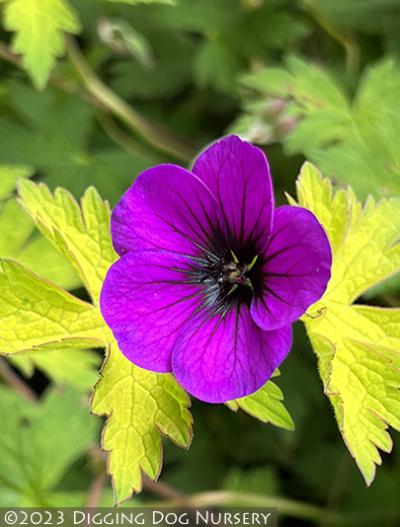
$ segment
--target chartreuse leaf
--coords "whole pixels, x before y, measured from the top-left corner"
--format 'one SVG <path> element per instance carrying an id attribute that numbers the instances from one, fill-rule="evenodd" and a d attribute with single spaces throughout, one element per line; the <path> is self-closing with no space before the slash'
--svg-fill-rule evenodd
<path id="1" fill-rule="evenodd" d="M 0 257 L 14 258 L 34 271 L 45 273 L 46 277 L 60 283 L 66 288 L 80 285 L 80 281 L 66 260 L 52 245 L 44 236 L 33 236 L 35 227 L 28 215 L 24 212 L 14 199 L 10 199 L 0 206 L 0 231 L 2 235 L 0 239 Z M 41 370 L 57 383 L 69 384 L 82 390 L 89 390 L 94 386 L 97 377 L 96 372 L 99 360 L 97 355 L 87 350 L 72 349 L 46 350 L 23 352 L 10 356 L 10 360 L 27 376 L 32 376 L 35 367 Z M 0 198 L 7 195 L 14 189 L 17 179 L 31 175 L 31 170 L 26 166 L 0 166 Z"/>
<path id="2" fill-rule="evenodd" d="M 0 354 L 9 354 L 31 349 L 46 347 L 71 347 L 76 348 L 100 346 L 104 341 L 103 336 L 104 332 L 102 319 L 98 309 L 74 297 L 64 290 L 29 271 L 19 264 L 10 260 L 0 259 Z"/>
<path id="3" fill-rule="evenodd" d="M 72 463 L 85 454 L 96 437 L 96 420 L 87 412 L 87 406 L 78 392 L 71 390 L 54 390 L 46 392 L 40 403 L 36 404 L 25 400 L 4 387 L 0 387 L 0 420 L 8 425 L 0 428 L 0 448 L 8 454 L 0 456 L 0 482 L 2 493 L 6 490 L 18 496 L 18 506 L 42 506 L 46 504 L 51 491 L 55 487 Z"/>
<path id="4" fill-rule="evenodd" d="M 160 431 L 185 448 L 190 444 L 192 419 L 188 410 L 189 398 L 171 376 L 152 373 L 136 367 L 122 355 L 103 321 L 102 328 L 88 333 L 107 341 L 108 352 L 92 401 L 92 409 L 95 414 L 109 416 L 103 435 L 103 447 L 110 451 L 109 471 L 112 476 L 116 501 L 121 502 L 130 496 L 133 489 L 140 491 L 142 471 L 154 479 L 158 476 L 162 464 Z M 69 260 L 79 274 L 93 298 L 94 306 L 82 303 L 64 292 L 65 298 L 59 300 L 62 307 L 66 300 L 71 309 L 82 310 L 77 321 L 82 321 L 85 316 L 91 321 L 99 316 L 97 304 L 103 280 L 108 269 L 116 257 L 112 246 L 110 232 L 110 213 L 108 204 L 102 200 L 94 189 L 89 189 L 83 198 L 81 208 L 67 191 L 59 189 L 53 195 L 44 184 L 36 185 L 31 182 L 22 182 L 20 192 L 22 205 L 30 214 L 44 234 Z M 44 298 L 43 309 L 50 307 L 43 290 L 37 297 Z M 77 329 L 80 338 L 87 337 L 86 333 Z M 18 327 L 19 331 L 26 331 L 26 325 Z M 84 328 L 89 328 L 86 320 Z M 57 313 L 51 310 L 52 316 Z"/>
<path id="5" fill-rule="evenodd" d="M 279 387 L 270 380 L 265 385 L 256 392 L 254 394 L 238 399 L 226 403 L 229 408 L 234 411 L 241 409 L 256 418 L 265 423 L 270 423 L 276 426 L 289 430 L 294 430 L 294 425 L 293 421 L 283 403 L 283 394 Z"/>
<path id="6" fill-rule="evenodd" d="M 115 498 L 118 504 L 131 496 L 133 489 L 137 492 L 142 489 L 142 471 L 155 480 L 161 471 L 161 444 L 160 431 L 180 446 L 187 448 L 190 444 L 192 418 L 188 409 L 190 402 L 188 395 L 177 384 L 171 375 L 158 374 L 138 368 L 127 360 L 114 342 L 110 347 L 106 361 L 92 400 L 92 410 L 98 415 L 110 415 L 103 433 L 103 447 L 110 452 L 108 466 L 113 479 Z"/>
<path id="7" fill-rule="evenodd" d="M 78 289 L 81 285 L 81 281 L 71 266 L 63 256 L 54 247 L 50 242 L 35 230 L 31 231 L 29 238 L 19 249 L 16 255 L 4 254 L 6 258 L 14 258 L 32 271 L 50 280 L 68 290 Z M 26 216 L 19 206 L 18 216 Z M 35 228 L 31 221 L 31 229 Z M 18 217 L 14 217 L 15 222 Z"/>
<path id="8" fill-rule="evenodd" d="M 20 187 L 21 204 L 31 216 L 41 231 L 59 250 L 70 262 L 92 296 L 97 302 L 106 272 L 116 257 L 112 246 L 109 226 L 110 212 L 108 204 L 102 200 L 97 192 L 93 187 L 88 189 L 83 197 L 81 209 L 70 193 L 62 189 L 57 189 L 53 195 L 45 184 L 37 185 L 29 181 L 22 181 Z"/>
<path id="9" fill-rule="evenodd" d="M 63 32 L 76 34 L 80 32 L 80 23 L 74 11 L 66 0 L 5 0 L 4 15 L 4 28 L 15 33 L 13 44 L 13 51 L 23 55 L 23 64 L 37 87 L 42 88 L 46 85 L 49 75 L 57 57 L 64 53 L 65 48 Z"/>
<path id="10" fill-rule="evenodd" d="M 400 430 L 400 309 L 382 308 L 353 304 L 356 299 L 372 286 L 399 271 L 400 267 L 400 199 L 387 199 L 377 203 L 370 197 L 363 206 L 350 189 L 333 192 L 329 180 L 323 179 L 315 167 L 305 163 L 297 183 L 298 204 L 311 210 L 324 226 L 331 242 L 333 254 L 332 276 L 325 295 L 311 307 L 303 319 L 319 362 L 319 368 L 325 391 L 331 402 L 344 440 L 368 484 L 374 479 L 376 466 L 382 463 L 378 448 L 388 453 L 393 445 L 387 429 L 389 425 Z"/>
<path id="11" fill-rule="evenodd" d="M 10 199 L 0 204 L 0 229 L 1 234 L 0 241 L 0 256 L 8 258 L 17 258 L 25 243 L 26 243 L 33 232 L 34 228 L 29 218 L 21 209 L 18 205 L 15 199 Z"/>
<path id="12" fill-rule="evenodd" d="M 31 176 L 33 172 L 29 167 L 16 165 L 0 165 L 0 257 L 4 258 L 15 259 L 32 270 L 68 289 L 78 287 L 81 283 L 76 274 L 66 260 L 52 245 L 49 241 L 37 233 L 34 225 L 28 216 L 10 195 L 14 191 L 17 180 Z"/>
<path id="13" fill-rule="evenodd" d="M 35 232 L 35 226 L 28 216 L 23 211 L 14 198 L 7 199 L 14 190 L 17 180 L 31 176 L 33 171 L 30 167 L 21 165 L 1 165 L 0 170 L 0 257 L 16 259 L 22 264 L 67 288 L 79 286 L 80 282 L 73 270 L 63 256 L 53 247 L 49 241 Z M 75 350 L 29 352 L 29 355 L 22 353 L 13 356 L 13 363 L 24 370 L 25 374 L 31 375 L 35 366 L 43 370 L 56 382 L 69 382 L 75 386 L 79 383 L 80 389 L 89 388 L 95 383 L 94 377 L 93 360 L 96 356 L 87 351 Z M 21 314 L 16 311 L 16 316 L 21 321 Z M 89 367 L 89 360 L 92 360 L 91 367 Z M 79 375 L 76 374 L 79 368 Z"/>

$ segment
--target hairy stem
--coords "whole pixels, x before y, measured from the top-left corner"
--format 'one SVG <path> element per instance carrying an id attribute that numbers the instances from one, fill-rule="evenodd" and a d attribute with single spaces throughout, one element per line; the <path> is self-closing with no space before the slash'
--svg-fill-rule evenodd
<path id="1" fill-rule="evenodd" d="M 173 156 L 186 162 L 190 161 L 193 156 L 194 152 L 192 148 L 184 143 L 171 133 L 159 125 L 155 125 L 144 117 L 116 94 L 101 81 L 87 63 L 75 41 L 72 37 L 66 37 L 68 55 L 72 63 L 82 79 L 89 93 L 93 96 L 114 115 L 119 118 L 136 133 L 137 133 L 150 144 L 154 147 Z"/>

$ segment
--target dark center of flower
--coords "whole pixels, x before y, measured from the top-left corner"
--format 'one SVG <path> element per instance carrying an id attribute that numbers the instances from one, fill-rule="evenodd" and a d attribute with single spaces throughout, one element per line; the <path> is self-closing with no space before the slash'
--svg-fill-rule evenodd
<path id="1" fill-rule="evenodd" d="M 241 264 L 233 251 L 230 251 L 232 258 L 232 260 L 227 263 L 223 263 L 217 280 L 222 288 L 230 287 L 228 291 L 224 291 L 225 294 L 230 295 L 240 287 L 244 286 L 253 289 L 253 286 L 249 274 L 259 257 L 256 255 L 249 264 Z"/>
<path id="2" fill-rule="evenodd" d="M 203 297 L 205 306 L 211 309 L 213 313 L 225 313 L 232 305 L 245 304 L 249 305 L 260 284 L 260 268 L 258 255 L 251 251 L 238 252 L 236 253 L 232 250 L 225 250 L 218 254 L 214 253 L 208 253 L 198 260 L 195 271 L 196 281 L 204 287 Z"/>

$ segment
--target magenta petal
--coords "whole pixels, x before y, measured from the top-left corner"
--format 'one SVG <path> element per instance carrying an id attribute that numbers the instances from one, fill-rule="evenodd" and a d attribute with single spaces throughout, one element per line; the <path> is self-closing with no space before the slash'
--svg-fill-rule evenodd
<path id="1" fill-rule="evenodd" d="M 327 236 L 322 226 L 311 212 L 301 207 L 283 206 L 275 210 L 274 227 L 271 241 L 264 256 L 264 262 L 262 268 L 263 292 L 253 299 L 251 307 L 251 313 L 254 320 L 262 329 L 269 330 L 285 326 L 297 320 L 307 309 L 311 305 L 319 299 L 325 291 L 330 278 L 332 258 L 330 246 Z"/>
<path id="2" fill-rule="evenodd" d="M 260 251 L 265 247 L 272 229 L 273 211 L 274 202 L 271 177 L 267 158 L 259 148 L 255 147 L 235 136 L 229 136 L 208 147 L 196 160 L 192 170 L 207 186 L 216 197 L 223 213 L 227 228 L 231 233 L 231 238 L 238 243 L 251 239 Z"/>
<path id="3" fill-rule="evenodd" d="M 114 209 L 111 228 L 114 245 L 121 258 L 108 272 L 101 295 L 102 314 L 126 357 L 138 366 L 157 372 L 172 372 L 187 391 L 203 401 L 224 402 L 253 393 L 267 381 L 286 356 L 291 346 L 291 324 L 323 295 L 330 277 L 331 251 L 326 234 L 312 213 L 299 207 L 281 207 L 274 212 L 272 185 L 267 159 L 261 150 L 232 135 L 206 148 L 194 164 L 193 173 L 174 165 L 161 165 L 143 172 Z"/>
<path id="4" fill-rule="evenodd" d="M 268 332 L 262 330 L 254 323 L 247 307 L 231 310 L 224 316 L 200 317 L 195 324 L 188 325 L 177 341 L 172 357 L 173 372 L 178 381 L 189 393 L 206 402 L 219 403 L 245 396 L 259 389 L 271 376 L 273 372 L 283 361 L 290 349 L 292 341 L 291 326 Z"/>
<path id="5" fill-rule="evenodd" d="M 218 222 L 218 213 L 215 199 L 202 181 L 187 170 L 174 165 L 159 165 L 140 174 L 133 186 L 128 190 L 113 211 L 111 225 L 113 242 L 117 252 L 121 255 L 134 250 L 157 249 L 168 250 L 184 254 L 196 254 L 209 246 L 212 240 L 213 232 Z"/>
<path id="6" fill-rule="evenodd" d="M 186 260 L 173 254 L 157 251 L 140 251 L 130 253 L 124 256 L 111 267 L 106 277 L 101 294 L 101 311 L 106 322 L 112 330 L 121 350 L 127 358 L 140 367 L 159 372 L 171 372 L 171 352 L 182 327 L 190 319 L 195 308 L 199 306 L 199 285 L 186 284 L 187 276 L 179 269 L 186 269 Z"/>

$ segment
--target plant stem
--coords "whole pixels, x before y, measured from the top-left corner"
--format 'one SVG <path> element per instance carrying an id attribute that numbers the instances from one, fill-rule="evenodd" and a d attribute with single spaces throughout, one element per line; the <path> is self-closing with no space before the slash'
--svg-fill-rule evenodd
<path id="1" fill-rule="evenodd" d="M 107 481 L 107 476 L 105 472 L 102 472 L 96 476 L 91 485 L 89 489 L 88 497 L 86 503 L 86 507 L 91 508 L 97 507 L 101 499 L 106 481 Z"/>
<path id="2" fill-rule="evenodd" d="M 114 143 L 116 143 L 120 148 L 133 155 L 149 161 L 155 164 L 166 162 L 165 158 L 160 155 L 149 148 L 146 147 L 140 143 L 135 141 L 122 130 L 109 115 L 99 110 L 96 113 L 97 120 L 104 131 Z"/>
<path id="3" fill-rule="evenodd" d="M 315 6 L 312 0 L 302 0 L 306 10 L 309 14 L 325 32 L 335 40 L 344 48 L 346 55 L 346 66 L 348 73 L 355 74 L 359 71 L 360 56 L 360 52 L 357 44 L 354 39 L 338 30 L 330 21 L 325 18 Z"/>
<path id="4" fill-rule="evenodd" d="M 390 521 L 394 522 L 399 521 L 400 515 L 397 511 L 379 510 L 366 511 L 361 513 L 341 513 L 322 507 L 295 500 L 272 496 L 266 496 L 242 492 L 224 491 L 213 491 L 200 493 L 190 496 L 185 497 L 184 502 L 182 499 L 170 500 L 159 503 L 151 503 L 150 506 L 183 507 L 209 508 L 218 507 L 226 507 L 267 508 L 276 508 L 279 514 L 288 517 L 292 517 L 298 519 L 307 520 L 317 525 L 322 523 L 327 526 L 332 527 L 353 527 L 357 525 L 363 526 L 381 524 L 385 521 Z"/>
<path id="5" fill-rule="evenodd" d="M 151 123 L 121 99 L 98 79 L 88 65 L 73 40 L 71 45 L 76 53 L 72 56 L 76 59 L 75 67 L 85 82 L 86 89 L 80 91 L 73 82 L 66 82 L 61 78 L 51 75 L 49 81 L 52 85 L 69 93 L 76 93 L 83 99 L 95 108 L 101 111 L 106 118 L 108 114 L 114 114 L 126 123 L 133 130 L 138 133 L 154 147 L 186 162 L 190 161 L 195 153 L 193 149 L 180 141 L 169 132 Z M 145 152 L 144 147 L 138 143 L 134 143 L 132 139 L 125 135 L 123 139 L 121 130 L 116 131 L 116 124 L 111 134 L 110 127 L 106 132 L 114 142 L 127 151 L 137 155 L 141 152 Z M 12 52 L 5 43 L 0 42 L 0 57 L 22 69 L 20 57 Z"/>
<path id="6" fill-rule="evenodd" d="M 20 67 L 20 61 L 18 56 L 11 52 L 7 45 L 1 42 L 0 43 L 0 57 L 1 57 L 8 62 L 9 62 L 19 67 Z"/>
<path id="7" fill-rule="evenodd" d="M 326 507 L 330 509 L 338 506 L 340 497 L 342 496 L 343 488 L 345 488 L 345 482 L 350 466 L 350 458 L 347 452 L 344 452 L 334 474 L 333 475 L 331 485 L 328 494 L 326 502 Z M 325 523 L 321 523 L 321 527 L 325 527 Z"/>
<path id="8" fill-rule="evenodd" d="M 135 132 L 139 134 L 150 144 L 160 150 L 186 162 L 190 161 L 193 156 L 194 152 L 192 148 L 184 143 L 171 133 L 160 126 L 152 123 L 143 116 L 122 99 L 102 82 L 91 68 L 84 58 L 73 37 L 66 37 L 68 55 L 72 63 L 82 79 L 89 93 L 93 96 L 113 114 L 118 117 Z"/>
<path id="9" fill-rule="evenodd" d="M 17 393 L 27 400 L 37 403 L 38 397 L 34 391 L 25 383 L 21 377 L 17 375 L 14 371 L 9 365 L 6 359 L 0 356 L 0 375 L 7 384 Z"/>
<path id="10" fill-rule="evenodd" d="M 176 502 L 179 502 L 181 506 L 189 502 L 190 498 L 186 495 L 180 491 L 160 481 L 154 481 L 146 475 L 143 475 L 143 484 L 146 489 L 162 498 Z"/>
<path id="11" fill-rule="evenodd" d="M 294 517 L 300 519 L 308 519 L 316 522 L 320 521 L 322 517 L 328 514 L 326 510 L 320 507 L 301 502 L 278 497 L 258 495 L 247 493 L 228 491 L 212 491 L 194 495 L 191 499 L 191 505 L 197 507 L 224 506 L 240 506 L 265 508 L 277 508 L 279 512 L 287 516 Z"/>

